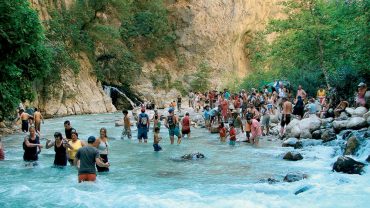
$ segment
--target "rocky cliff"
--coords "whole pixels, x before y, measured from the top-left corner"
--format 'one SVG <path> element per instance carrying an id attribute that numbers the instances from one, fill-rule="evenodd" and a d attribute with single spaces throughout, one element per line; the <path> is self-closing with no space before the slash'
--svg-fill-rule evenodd
<path id="1" fill-rule="evenodd" d="M 30 105 L 39 107 L 46 117 L 54 116 L 58 116 L 78 114 L 115 112 L 116 109 L 112 102 L 111 98 L 104 93 L 101 83 L 98 81 L 96 76 L 93 72 L 93 68 L 86 54 L 80 53 L 76 58 L 79 63 L 80 67 L 78 74 L 75 73 L 68 69 L 64 69 L 62 70 L 60 83 L 49 85 L 51 86 L 44 86 L 47 87 L 46 91 L 50 91 L 48 97 L 37 96 L 35 101 Z M 40 18 L 42 21 L 50 19 L 47 8 L 51 5 L 55 5 L 57 6 L 62 4 L 67 7 L 72 4 L 75 0 L 58 0 L 57 4 L 50 3 L 53 1 L 30 0 L 32 7 L 36 9 L 39 13 Z"/>
<path id="2" fill-rule="evenodd" d="M 178 36 L 176 62 L 173 57 L 169 58 L 159 58 L 153 62 L 145 64 L 143 68 L 144 75 L 142 80 L 136 88 L 140 90 L 144 97 L 155 100 L 157 104 L 162 104 L 166 101 L 172 100 L 179 92 L 175 90 L 170 90 L 156 89 L 149 78 L 154 75 L 160 79 L 161 73 L 158 73 L 158 68 L 169 72 L 172 80 L 179 80 L 186 88 L 189 84 L 199 64 L 206 62 L 211 69 L 212 87 L 220 89 L 227 86 L 228 83 L 235 82 L 247 75 L 250 68 L 249 64 L 248 55 L 245 50 L 245 46 L 251 38 L 252 33 L 265 27 L 266 23 L 269 18 L 282 18 L 281 7 L 277 4 L 283 0 L 173 0 L 168 2 L 168 6 L 171 16 L 175 20 L 177 28 L 176 35 Z"/>
<path id="3" fill-rule="evenodd" d="M 277 4 L 280 0 L 166 0 L 166 4 L 171 18 L 176 24 L 176 53 L 172 56 L 160 57 L 151 62 L 147 62 L 143 64 L 141 77 L 137 83 L 131 86 L 131 90 L 135 91 L 145 100 L 154 100 L 158 105 L 163 106 L 177 96 L 182 89 L 187 89 L 200 63 L 207 63 L 211 71 L 212 87 L 220 89 L 236 79 L 240 79 L 248 74 L 249 62 L 245 49 L 245 45 L 249 40 L 253 32 L 264 27 L 269 18 L 281 16 L 280 8 Z M 75 76 L 67 70 L 62 75 L 62 83 L 52 99 L 44 100 L 38 98 L 38 104 L 50 115 L 59 115 L 85 113 L 110 112 L 115 110 L 110 98 L 105 95 L 100 84 L 92 72 L 90 61 L 81 53 L 79 60 L 82 66 L 79 74 Z M 64 5 L 68 8 L 76 0 L 62 0 L 52 1 L 30 0 L 34 8 L 39 11 L 41 19 L 50 19 L 46 6 L 50 1 L 55 5 Z M 167 82 L 166 87 L 158 87 L 156 83 L 162 84 Z"/>

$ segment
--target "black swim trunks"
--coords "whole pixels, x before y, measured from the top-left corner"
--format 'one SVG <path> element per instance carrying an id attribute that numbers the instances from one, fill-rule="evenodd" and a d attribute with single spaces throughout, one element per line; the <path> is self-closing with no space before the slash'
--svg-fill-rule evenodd
<path id="1" fill-rule="evenodd" d="M 22 120 L 22 131 L 24 132 L 28 132 L 29 124 L 28 120 Z"/>
<path id="2" fill-rule="evenodd" d="M 281 123 L 281 127 L 285 127 L 284 126 L 289 124 L 291 120 L 291 114 L 285 114 L 287 115 L 283 114 L 282 117 Z M 285 116 L 286 119 L 284 119 Z"/>

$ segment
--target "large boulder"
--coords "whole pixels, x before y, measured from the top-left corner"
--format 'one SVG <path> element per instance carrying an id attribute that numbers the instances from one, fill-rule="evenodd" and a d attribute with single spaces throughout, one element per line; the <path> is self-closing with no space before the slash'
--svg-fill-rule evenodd
<path id="1" fill-rule="evenodd" d="M 275 115 L 270 115 L 270 123 L 274 123 L 278 124 L 279 122 L 279 114 L 273 114 Z"/>
<path id="2" fill-rule="evenodd" d="M 333 126 L 333 127 L 336 132 L 340 132 L 342 130 L 346 129 L 347 127 L 348 120 L 336 120 L 332 122 Z"/>
<path id="3" fill-rule="evenodd" d="M 333 167 L 333 171 L 346 173 L 351 174 L 361 174 L 365 165 L 366 164 L 357 161 L 349 157 L 344 156 L 340 156 L 334 164 Z"/>
<path id="4" fill-rule="evenodd" d="M 334 129 L 326 129 L 322 132 L 321 136 L 321 140 L 322 138 L 323 142 L 328 142 L 336 139 L 336 135 L 334 131 Z"/>
<path id="5" fill-rule="evenodd" d="M 356 108 L 353 112 L 352 117 L 363 117 L 365 113 L 366 114 L 368 112 L 366 108 L 364 107 L 360 107 Z"/>
<path id="6" fill-rule="evenodd" d="M 346 144 L 344 155 L 353 155 L 356 151 L 359 145 L 359 143 L 358 139 L 354 136 L 353 136 L 349 138 Z"/>
<path id="7" fill-rule="evenodd" d="M 310 133 L 309 129 L 301 129 L 301 131 L 300 138 L 311 139 L 312 138 L 312 134 Z"/>
<path id="8" fill-rule="evenodd" d="M 346 113 L 352 116 L 354 114 L 355 110 L 356 109 L 347 107 L 345 110 Z"/>
<path id="9" fill-rule="evenodd" d="M 303 157 L 300 153 L 294 152 L 288 152 L 284 155 L 283 159 L 291 161 L 295 161 L 302 160 L 303 158 Z"/>
<path id="10" fill-rule="evenodd" d="M 287 182 L 293 182 L 301 180 L 308 178 L 308 175 L 307 174 L 299 173 L 288 173 L 284 178 L 284 180 L 282 181 Z"/>
<path id="11" fill-rule="evenodd" d="M 294 119 L 288 124 L 290 125 L 287 125 L 285 130 L 286 132 L 287 137 L 292 137 L 299 138 L 300 136 L 301 131 L 299 127 L 299 120 L 295 119 Z"/>
<path id="12" fill-rule="evenodd" d="M 367 120 L 370 116 L 370 111 L 369 111 L 363 115 L 363 119 L 364 118 Z"/>
<path id="13" fill-rule="evenodd" d="M 282 143 L 282 147 L 294 147 L 296 149 L 302 148 L 302 143 L 296 138 L 290 138 L 286 140 Z"/>
<path id="14" fill-rule="evenodd" d="M 316 130 L 320 129 L 321 124 L 321 120 L 315 115 L 310 115 L 310 117 L 308 118 L 303 119 L 299 122 L 299 126 L 302 132 L 304 130 L 309 130 L 309 132 L 312 132 Z"/>
<path id="15" fill-rule="evenodd" d="M 313 132 L 312 135 L 312 139 L 321 139 L 322 133 L 322 131 L 321 130 L 317 130 Z"/>
<path id="16" fill-rule="evenodd" d="M 349 119 L 348 123 L 346 124 L 346 128 L 349 129 L 360 129 L 366 127 L 368 126 L 366 125 L 368 125 L 366 120 L 362 117 L 351 117 L 353 118 Z"/>

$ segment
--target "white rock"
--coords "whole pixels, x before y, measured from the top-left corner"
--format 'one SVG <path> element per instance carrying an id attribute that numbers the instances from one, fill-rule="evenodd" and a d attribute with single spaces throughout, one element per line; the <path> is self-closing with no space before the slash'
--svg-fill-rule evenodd
<path id="1" fill-rule="evenodd" d="M 364 118 L 360 117 L 352 117 L 348 122 L 346 126 L 347 129 L 359 129 L 367 126 L 367 122 Z"/>
<path id="2" fill-rule="evenodd" d="M 345 110 L 347 113 L 352 115 L 353 113 L 354 115 L 355 109 L 354 108 L 350 108 L 348 106 Z"/>
<path id="3" fill-rule="evenodd" d="M 333 128 L 336 130 L 334 131 L 339 131 L 347 128 L 347 123 L 350 121 L 348 120 L 337 120 L 333 121 Z"/>
<path id="4" fill-rule="evenodd" d="M 370 116 L 370 111 L 369 111 L 363 115 L 363 119 L 364 118 L 367 120 Z"/>
<path id="5" fill-rule="evenodd" d="M 320 129 L 321 124 L 321 120 L 315 115 L 313 115 L 308 118 L 303 119 L 299 122 L 299 126 L 301 130 L 301 131 L 308 130 L 310 132 L 312 132 L 316 130 Z"/>
<path id="6" fill-rule="evenodd" d="M 359 107 L 355 109 L 352 115 L 352 117 L 356 117 L 354 116 L 360 117 L 365 116 L 363 115 L 367 113 L 367 109 L 364 107 Z"/>

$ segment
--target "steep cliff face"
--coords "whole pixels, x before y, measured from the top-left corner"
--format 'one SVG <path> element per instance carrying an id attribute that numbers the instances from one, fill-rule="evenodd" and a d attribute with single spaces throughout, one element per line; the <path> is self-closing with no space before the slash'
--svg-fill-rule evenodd
<path id="1" fill-rule="evenodd" d="M 211 70 L 212 87 L 220 89 L 236 79 L 240 79 L 247 75 L 250 68 L 247 54 L 245 52 L 245 46 L 250 39 L 252 33 L 265 27 L 266 23 L 269 18 L 277 18 L 282 16 L 281 7 L 277 4 L 283 0 L 178 0 L 168 1 L 168 8 L 171 14 L 171 18 L 175 19 L 177 28 L 176 34 L 178 37 L 177 46 L 177 62 L 170 58 L 159 58 L 152 63 L 146 63 L 143 68 L 144 73 L 142 82 L 137 87 L 145 97 L 155 100 L 158 104 L 163 103 L 163 100 L 171 100 L 180 93 L 173 91 L 169 91 L 154 89 L 149 77 L 155 75 L 158 70 L 158 66 L 165 69 L 170 72 L 172 79 L 181 81 L 185 87 L 190 83 L 192 76 L 200 63 L 205 62 L 210 66 Z"/>
<path id="2" fill-rule="evenodd" d="M 38 106 L 46 116 L 59 116 L 75 114 L 98 113 L 114 112 L 116 109 L 112 103 L 111 98 L 104 93 L 101 83 L 97 79 L 93 72 L 93 68 L 86 54 L 80 53 L 77 58 L 80 66 L 79 74 L 76 74 L 68 69 L 63 69 L 61 75 L 61 79 L 59 83 L 48 86 L 45 86 L 49 92 L 48 97 L 42 97 L 38 95 L 32 106 Z M 68 8 L 75 0 L 60 0 L 54 5 L 51 0 L 47 1 L 35 0 L 30 0 L 31 6 L 37 10 L 42 21 L 50 19 L 50 16 L 47 9 L 49 5 L 64 6 Z"/>
<path id="3" fill-rule="evenodd" d="M 176 34 L 178 38 L 176 44 L 176 53 L 172 56 L 160 57 L 151 62 L 143 63 L 142 74 L 138 82 L 131 87 L 133 91 L 137 92 L 145 100 L 153 100 L 158 105 L 163 106 L 168 102 L 175 99 L 179 94 L 179 88 L 187 89 L 200 63 L 207 63 L 211 70 L 210 77 L 212 81 L 212 87 L 220 89 L 226 86 L 231 80 L 240 79 L 248 75 L 249 65 L 248 57 L 245 51 L 245 45 L 250 39 L 254 31 L 264 28 L 269 18 L 281 16 L 281 9 L 277 4 L 280 0 L 167 0 L 166 4 L 171 18 L 176 22 Z M 109 112 L 115 110 L 109 97 L 104 94 L 100 84 L 92 73 L 91 65 L 86 57 L 80 55 L 81 70 L 77 77 L 67 70 L 62 75 L 61 93 L 56 93 L 52 99 L 44 101 L 39 98 L 39 103 L 49 115 L 60 115 L 82 113 Z M 46 20 L 50 17 L 46 8 L 47 4 L 62 5 L 67 8 L 75 2 L 75 0 L 50 0 L 46 1 L 36 0 L 30 0 L 34 8 L 39 11 L 41 19 Z M 167 83 L 165 88 L 156 86 Z"/>

